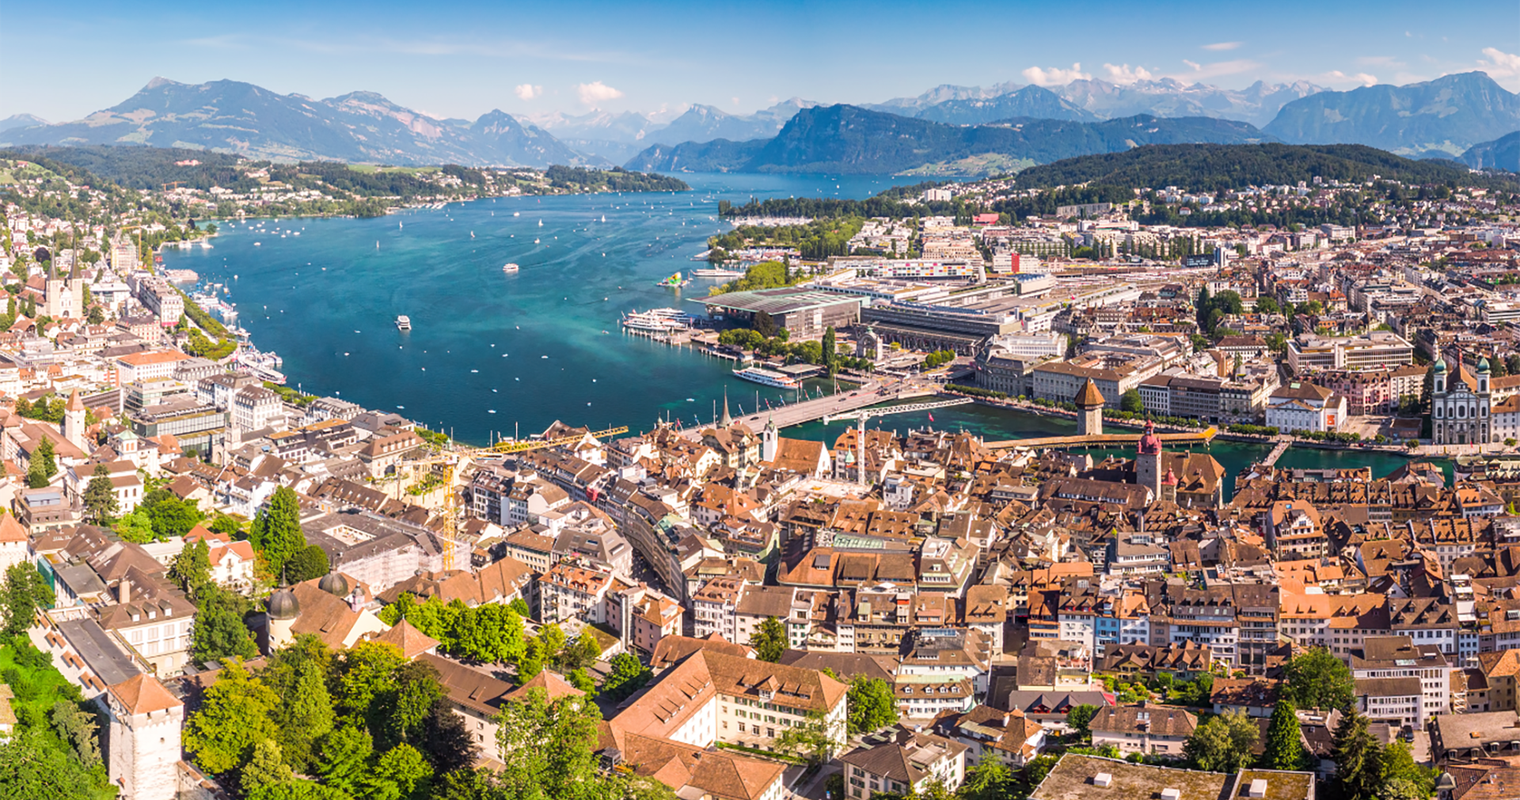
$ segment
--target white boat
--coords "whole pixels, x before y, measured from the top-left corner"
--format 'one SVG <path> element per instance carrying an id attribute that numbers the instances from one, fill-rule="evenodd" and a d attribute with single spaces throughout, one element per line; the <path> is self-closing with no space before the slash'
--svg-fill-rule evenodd
<path id="1" fill-rule="evenodd" d="M 735 377 L 765 385 L 779 388 L 796 389 L 799 385 L 797 380 L 782 373 L 767 370 L 757 367 L 748 367 L 731 371 Z"/>
<path id="2" fill-rule="evenodd" d="M 398 315 L 395 320 L 395 324 L 398 329 L 402 331 L 409 331 L 412 329 L 412 325 L 408 315 Z"/>
<path id="3" fill-rule="evenodd" d="M 502 268 L 502 272 L 510 274 L 519 272 L 520 266 L 515 263 L 507 263 Z"/>
<path id="4" fill-rule="evenodd" d="M 263 381 L 282 385 L 286 383 L 287 379 L 285 375 L 277 370 L 260 363 L 246 363 L 242 365 L 253 375 Z"/>
<path id="5" fill-rule="evenodd" d="M 646 312 L 634 312 L 627 315 L 623 318 L 623 325 L 628 328 L 663 333 L 684 330 L 688 327 L 682 320 L 684 314 L 674 309 L 659 309 Z"/>
<path id="6" fill-rule="evenodd" d="M 718 268 L 708 268 L 691 270 L 690 275 L 695 278 L 719 278 L 723 279 L 744 277 L 746 272 L 738 270 L 734 270 Z"/>

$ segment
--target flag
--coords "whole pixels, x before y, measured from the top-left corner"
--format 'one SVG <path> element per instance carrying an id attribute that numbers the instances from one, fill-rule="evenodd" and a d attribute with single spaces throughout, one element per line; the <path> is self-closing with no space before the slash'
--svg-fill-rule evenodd
<path id="1" fill-rule="evenodd" d="M 933 412 L 929 412 L 928 415 L 928 420 L 933 423 L 934 419 L 932 413 Z"/>

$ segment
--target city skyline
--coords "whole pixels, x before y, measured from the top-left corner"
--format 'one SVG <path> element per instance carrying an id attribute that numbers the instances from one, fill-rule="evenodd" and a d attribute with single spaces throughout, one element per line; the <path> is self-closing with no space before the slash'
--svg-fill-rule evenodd
<path id="1" fill-rule="evenodd" d="M 825 103 L 870 103 L 919 94 L 939 85 L 1062 84 L 1086 77 L 1120 83 L 1166 78 L 1231 88 L 1302 80 L 1336 90 L 1377 83 L 1403 84 L 1480 69 L 1511 91 L 1520 87 L 1520 40 L 1491 32 L 1518 29 L 1520 7 L 1479 3 L 1461 17 L 1411 23 L 1414 7 L 1322 7 L 1293 2 L 1260 19 L 1242 10 L 1182 2 L 1133 20 L 1115 3 L 1088 4 L 1079 10 L 1019 5 L 988 17 L 971 4 L 951 6 L 771 3 L 718 9 L 680 2 L 637 8 L 600 3 L 580 5 L 572 16 L 555 9 L 458 4 L 443 8 L 265 5 L 256 17 L 229 9 L 158 3 L 151 15 L 96 2 L 66 2 L 9 10 L 0 41 L 0 117 L 29 112 L 53 122 L 76 119 L 124 100 L 157 75 L 188 84 L 227 79 L 319 98 L 367 89 L 432 116 L 472 118 L 495 107 L 525 117 L 605 111 L 674 114 L 695 103 L 742 115 L 793 97 Z M 973 47 L 944 46 L 969 32 Z M 748 44 L 721 45 L 737 34 Z M 1473 25 L 1475 17 L 1502 24 Z"/>

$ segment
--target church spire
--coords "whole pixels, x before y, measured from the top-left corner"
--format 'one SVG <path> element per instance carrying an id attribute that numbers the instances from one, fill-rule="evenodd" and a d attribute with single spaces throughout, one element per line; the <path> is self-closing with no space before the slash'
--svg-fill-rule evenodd
<path id="1" fill-rule="evenodd" d="M 723 411 L 721 419 L 721 426 L 726 428 L 732 425 L 732 418 L 730 413 L 728 399 L 727 390 L 725 386 L 724 393 Z"/>

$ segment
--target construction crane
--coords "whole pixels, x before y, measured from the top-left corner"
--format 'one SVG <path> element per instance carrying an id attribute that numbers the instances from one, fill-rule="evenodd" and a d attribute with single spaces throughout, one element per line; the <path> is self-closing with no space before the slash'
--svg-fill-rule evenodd
<path id="1" fill-rule="evenodd" d="M 857 424 L 856 461 L 857 475 L 860 483 L 866 484 L 864 460 L 865 424 L 868 418 L 900 414 L 922 412 L 942 408 L 962 405 L 974 402 L 971 397 L 947 400 L 863 409 L 824 416 L 822 420 L 825 425 L 837 419 L 855 419 Z"/>
<path id="2" fill-rule="evenodd" d="M 627 433 L 629 429 L 626 425 L 588 433 L 534 441 L 506 442 L 500 442 L 488 448 L 488 452 L 507 454 L 524 452 L 579 443 L 587 435 L 597 439 L 603 439 Z"/>

